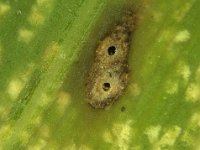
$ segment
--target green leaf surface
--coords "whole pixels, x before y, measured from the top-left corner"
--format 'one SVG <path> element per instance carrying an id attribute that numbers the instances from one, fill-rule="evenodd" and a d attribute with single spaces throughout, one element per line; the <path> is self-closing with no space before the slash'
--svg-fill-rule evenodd
<path id="1" fill-rule="evenodd" d="M 122 0 L 111 1 L 101 0 L 33 0 L 26 1 L 20 0 L 11 1 L 6 0 L 0 0 L 0 149 L 10 150 L 27 149 L 47 149 L 58 150 L 62 149 L 73 150 L 172 150 L 200 150 L 200 128 L 200 49 L 199 43 L 200 36 L 199 25 L 200 1 L 194 0 L 176 0 L 168 2 L 161 0 L 134 0 L 130 1 Z M 138 19 L 137 26 L 132 37 L 129 59 L 130 78 L 128 86 L 125 92 L 113 106 L 105 110 L 91 108 L 86 102 L 85 89 L 85 79 L 94 57 L 95 50 L 101 40 L 111 32 L 116 23 L 120 21 L 126 10 L 134 10 Z"/>

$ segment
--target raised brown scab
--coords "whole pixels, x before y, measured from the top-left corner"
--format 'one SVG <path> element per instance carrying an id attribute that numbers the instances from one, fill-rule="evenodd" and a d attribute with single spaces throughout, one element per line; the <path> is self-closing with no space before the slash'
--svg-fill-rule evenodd
<path id="1" fill-rule="evenodd" d="M 128 82 L 128 60 L 127 62 L 128 57 L 130 37 L 134 27 L 135 16 L 131 13 L 129 13 L 123 17 L 121 24 L 116 26 L 114 30 L 106 37 L 102 40 L 96 50 L 94 62 L 90 69 L 88 73 L 86 88 L 87 98 L 88 96 L 88 102 L 92 107 L 97 108 L 104 108 L 114 103 L 123 92 L 127 86 Z"/>

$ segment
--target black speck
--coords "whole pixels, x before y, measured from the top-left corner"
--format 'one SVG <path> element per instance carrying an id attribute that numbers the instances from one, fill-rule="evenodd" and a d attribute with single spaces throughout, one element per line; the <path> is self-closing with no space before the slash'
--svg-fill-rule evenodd
<path id="1" fill-rule="evenodd" d="M 124 106 L 121 107 L 121 112 L 124 112 L 126 109 L 126 107 Z"/>

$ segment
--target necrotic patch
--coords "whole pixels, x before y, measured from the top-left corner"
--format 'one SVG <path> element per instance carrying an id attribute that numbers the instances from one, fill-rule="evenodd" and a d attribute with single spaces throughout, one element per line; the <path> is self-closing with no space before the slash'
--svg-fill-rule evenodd
<path id="1" fill-rule="evenodd" d="M 135 24 L 135 17 L 132 12 L 128 12 L 123 18 L 121 24 L 117 25 L 111 33 L 102 40 L 96 49 L 94 62 L 89 70 L 87 80 L 86 87 L 86 91 L 88 99 L 88 103 L 95 108 L 104 108 L 114 103 L 123 92 L 127 85 L 128 81 L 128 60 L 127 62 L 128 57 L 130 38 L 134 28 Z"/>

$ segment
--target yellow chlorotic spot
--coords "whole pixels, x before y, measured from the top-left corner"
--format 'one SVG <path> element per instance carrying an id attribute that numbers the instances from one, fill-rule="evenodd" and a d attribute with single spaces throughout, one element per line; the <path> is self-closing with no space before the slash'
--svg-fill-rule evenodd
<path id="1" fill-rule="evenodd" d="M 27 44 L 33 39 L 34 35 L 33 31 L 26 29 L 20 29 L 19 31 L 18 40 L 23 42 Z"/>
<path id="2" fill-rule="evenodd" d="M 130 89 L 132 94 L 134 95 L 132 96 L 139 96 L 141 92 L 141 90 L 138 84 L 134 83 L 135 84 L 131 84 L 129 87 L 129 89 Z"/>
<path id="3" fill-rule="evenodd" d="M 0 16 L 4 15 L 11 9 L 10 5 L 0 2 Z"/>
<path id="4" fill-rule="evenodd" d="M 188 87 L 186 91 L 185 96 L 186 101 L 193 102 L 199 101 L 200 99 L 200 89 L 199 85 L 195 84 L 196 83 L 191 83 Z"/>
<path id="5" fill-rule="evenodd" d="M 58 97 L 57 102 L 58 106 L 58 110 L 63 113 L 65 110 L 68 105 L 69 107 L 69 105 L 71 102 L 71 95 L 70 94 L 63 91 L 62 91 L 58 93 Z"/>
<path id="6" fill-rule="evenodd" d="M 29 23 L 34 26 L 42 25 L 44 23 L 45 19 L 44 15 L 38 10 L 38 7 L 34 6 L 33 5 L 32 10 L 30 16 L 28 18 Z"/>
<path id="7" fill-rule="evenodd" d="M 45 106 L 49 103 L 50 97 L 45 93 L 43 93 L 41 97 L 41 99 L 39 103 L 39 105 L 43 107 L 44 106 Z"/>
<path id="8" fill-rule="evenodd" d="M 26 131 L 22 131 L 22 132 L 19 136 L 19 138 L 22 143 L 22 144 L 26 144 L 28 142 L 31 135 L 31 134 Z"/>
<path id="9" fill-rule="evenodd" d="M 200 127 L 200 113 L 195 113 L 192 115 L 191 122 L 193 125 L 191 126 L 196 126 Z"/>
<path id="10" fill-rule="evenodd" d="M 174 94 L 178 92 L 178 83 L 174 81 L 169 80 L 169 81 L 166 82 L 166 93 L 170 94 Z"/>
<path id="11" fill-rule="evenodd" d="M 188 81 L 191 74 L 191 71 L 189 65 L 185 64 L 187 63 L 181 62 L 180 62 L 178 66 L 178 73 L 184 80 L 185 81 L 187 82 Z"/>
<path id="12" fill-rule="evenodd" d="M 181 132 L 181 128 L 177 126 L 173 126 L 173 127 L 167 130 L 162 136 L 159 141 L 158 141 L 153 145 L 154 149 L 158 150 L 162 150 L 162 148 L 168 146 L 172 147 L 174 144 L 178 136 L 179 136 Z"/>
<path id="13" fill-rule="evenodd" d="M 178 43 L 183 42 L 185 42 L 190 39 L 190 32 L 189 34 L 188 30 L 185 30 L 178 32 L 175 37 L 174 40 L 174 42 Z"/>
<path id="14" fill-rule="evenodd" d="M 187 131 L 185 131 L 181 137 L 181 139 L 180 140 L 190 146 L 194 144 L 194 137 Z"/>
<path id="15" fill-rule="evenodd" d="M 184 3 L 183 1 L 183 3 L 180 7 L 180 8 L 176 10 L 173 14 L 173 17 L 179 22 L 180 22 L 191 8 L 196 0 L 189 0 L 191 1 Z"/>
<path id="16" fill-rule="evenodd" d="M 13 100 L 16 99 L 24 85 L 21 81 L 22 80 L 16 79 L 12 79 L 9 83 L 7 89 L 7 91 L 10 96 Z"/>
<path id="17" fill-rule="evenodd" d="M 122 150 L 129 149 L 129 143 L 131 142 L 131 138 L 133 135 L 134 134 L 132 130 L 131 126 L 130 126 L 132 121 L 130 120 L 125 123 L 117 123 L 113 124 L 112 130 L 110 131 L 107 130 L 104 134 L 103 137 L 105 142 L 112 143 L 113 145 L 113 149 L 120 149 Z"/>
<path id="18" fill-rule="evenodd" d="M 53 4 L 54 0 L 37 0 L 35 5 L 32 7 L 31 12 L 28 18 L 27 18 L 29 23 L 33 26 L 39 26 L 44 24 L 46 17 L 50 14 L 53 9 L 54 4 L 53 6 Z"/>
<path id="19" fill-rule="evenodd" d="M 11 127 L 8 123 L 7 125 L 1 126 L 0 131 L 0 143 L 2 142 L 5 137 L 11 133 Z M 2 144 L 0 144 L 0 145 L 1 145 Z"/>
<path id="20" fill-rule="evenodd" d="M 199 133 L 200 125 L 200 111 L 196 112 L 194 112 L 191 116 L 191 117 L 188 123 L 187 129 L 184 133 L 181 138 L 181 142 L 182 141 L 188 145 L 188 146 L 192 146 L 193 147 L 198 145 L 199 144 L 199 140 L 196 135 L 195 133 Z"/>
<path id="21" fill-rule="evenodd" d="M 58 52 L 58 51 L 63 47 L 56 42 L 53 42 L 51 43 L 50 43 L 46 49 L 45 49 L 43 57 L 43 60 L 47 62 L 52 60 Z"/>
<path id="22" fill-rule="evenodd" d="M 196 146 L 195 150 L 200 150 L 200 144 L 197 144 L 197 148 Z"/>
<path id="23" fill-rule="evenodd" d="M 105 131 L 104 135 L 103 133 L 103 137 L 105 141 L 105 142 L 109 143 L 113 143 L 114 142 L 113 137 L 111 132 L 107 130 L 108 131 Z"/>
<path id="24" fill-rule="evenodd" d="M 158 139 L 161 129 L 161 126 L 159 125 L 157 126 L 152 126 L 146 129 L 145 133 L 147 136 L 151 144 L 152 143 L 153 143 L 159 140 Z"/>
<path id="25" fill-rule="evenodd" d="M 131 127 L 130 125 L 131 121 L 126 122 L 128 123 L 122 124 L 114 124 L 113 128 L 112 129 L 113 134 L 115 135 L 117 139 L 116 140 L 117 144 L 120 150 L 121 149 L 129 149 L 129 146 L 128 146 L 131 141 L 130 140 L 132 132 L 131 131 Z"/>

